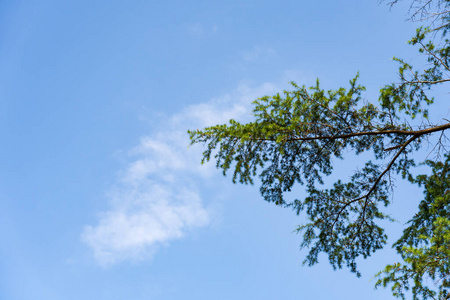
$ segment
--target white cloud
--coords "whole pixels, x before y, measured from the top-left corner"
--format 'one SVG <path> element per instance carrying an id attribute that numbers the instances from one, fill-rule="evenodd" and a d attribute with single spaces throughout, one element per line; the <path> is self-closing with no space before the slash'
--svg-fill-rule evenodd
<path id="1" fill-rule="evenodd" d="M 93 249 L 95 257 L 102 266 L 110 264 L 123 260 L 139 260 L 148 258 L 152 255 L 159 245 L 163 245 L 172 240 L 182 238 L 187 230 L 197 227 L 202 227 L 209 223 L 209 212 L 204 208 L 198 195 L 194 190 L 187 188 L 178 188 L 174 190 L 175 186 L 163 185 L 149 181 L 140 186 L 129 190 L 125 190 L 116 194 L 115 205 L 110 211 L 101 214 L 98 226 L 87 226 L 83 234 L 84 241 Z"/>
<path id="2" fill-rule="evenodd" d="M 130 151 L 133 158 L 126 168 L 121 173 L 118 184 L 110 193 L 110 207 L 108 211 L 99 214 L 98 225 L 85 226 L 82 236 L 83 241 L 93 250 L 95 259 L 102 265 L 108 265 L 127 260 L 137 261 L 150 258 L 160 246 L 167 245 L 170 241 L 182 238 L 192 230 L 207 226 L 211 223 L 211 211 L 206 207 L 200 196 L 202 182 L 219 172 L 213 172 L 214 164 L 201 166 L 200 161 L 202 148 L 198 146 L 188 148 L 189 140 L 186 131 L 220 123 L 226 123 L 231 119 L 244 120 L 249 118 L 252 100 L 279 90 L 274 84 L 266 83 L 256 87 L 251 87 L 247 84 L 242 84 L 234 92 L 208 102 L 189 106 L 179 113 L 168 118 L 162 130 L 141 138 L 139 145 Z M 207 199 L 209 204 L 214 199 Z"/>

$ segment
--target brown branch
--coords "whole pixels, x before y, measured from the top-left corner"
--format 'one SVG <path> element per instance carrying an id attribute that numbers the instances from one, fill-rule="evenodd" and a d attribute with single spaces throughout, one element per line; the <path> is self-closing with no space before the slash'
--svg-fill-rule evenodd
<path id="1" fill-rule="evenodd" d="M 428 54 L 433 56 L 436 59 L 449 71 L 450 71 L 450 68 L 443 62 L 441 58 L 437 57 L 436 54 L 435 54 L 431 51 L 421 42 L 418 43 L 424 48 L 422 49 L 425 49 L 428 53 Z"/>
<path id="2" fill-rule="evenodd" d="M 323 136 L 303 137 L 293 138 L 289 141 L 295 141 L 299 140 L 299 141 L 322 140 L 329 140 L 344 139 L 361 136 L 385 135 L 391 134 L 404 135 L 408 135 L 419 136 L 445 130 L 450 128 L 450 123 L 449 123 L 421 130 L 400 130 L 396 129 L 364 132 L 359 132 L 347 134 L 330 136 Z M 261 139 L 264 140 L 271 140 L 269 139 Z"/>
<path id="3" fill-rule="evenodd" d="M 399 148 L 403 145 L 401 144 L 388 148 L 384 149 L 384 151 L 391 151 Z"/>
<path id="4" fill-rule="evenodd" d="M 432 31 L 437 31 L 441 29 L 450 25 L 450 23 L 445 23 L 447 24 L 444 24 L 436 28 L 433 28 Z"/>
<path id="5" fill-rule="evenodd" d="M 430 3 L 434 0 L 429 0 L 421 7 L 417 7 L 413 8 L 417 11 L 413 13 L 410 19 L 412 20 L 420 13 L 422 16 L 425 12 L 426 14 L 426 6 L 430 5 Z M 413 7 L 413 5 L 415 1 L 411 5 L 411 10 Z"/>
<path id="6" fill-rule="evenodd" d="M 412 137 L 402 145 L 400 149 L 396 154 L 391 160 L 387 167 L 385 169 L 380 175 L 372 186 L 372 187 L 367 194 L 355 200 L 361 200 L 365 198 L 367 199 L 370 195 L 375 189 L 378 184 L 381 180 L 384 175 L 390 170 L 392 166 L 400 155 L 405 150 L 408 145 L 416 139 L 420 137 L 422 135 L 415 135 Z"/>
<path id="7" fill-rule="evenodd" d="M 450 81 L 450 79 L 441 79 L 443 80 L 429 81 L 425 80 L 407 81 L 403 83 L 401 83 L 401 85 L 412 84 L 436 84 Z"/>
<path id="8" fill-rule="evenodd" d="M 360 197 L 353 199 L 348 202 L 346 202 L 344 206 L 340 209 L 330 229 L 331 234 L 333 232 L 334 226 L 338 222 L 339 217 L 346 207 L 355 202 L 365 199 L 363 209 L 363 222 L 365 221 L 365 217 L 364 217 L 369 199 L 370 195 L 374 192 L 377 186 L 386 173 L 389 171 L 397 159 L 410 143 L 422 135 L 415 135 L 407 141 L 401 145 L 401 148 L 391 160 L 387 167 L 385 169 L 378 177 L 368 192 L 364 195 Z M 360 231 L 360 227 L 355 235 L 356 236 Z"/>
<path id="9" fill-rule="evenodd" d="M 394 134 L 398 135 L 415 136 L 420 136 L 430 134 L 435 132 L 442 131 L 446 130 L 450 128 L 450 123 L 432 127 L 420 130 L 402 130 L 398 129 L 384 130 L 374 131 L 358 132 L 346 134 L 339 135 L 323 136 L 301 137 L 292 137 L 285 140 L 282 142 L 302 141 L 325 140 L 329 140 L 346 139 L 354 137 L 364 136 L 385 135 Z M 268 141 L 274 141 L 274 138 L 255 138 L 251 140 Z M 385 150 L 392 150 L 397 148 L 400 146 L 394 146 Z M 229 136 L 232 138 L 239 138 L 237 137 Z M 201 134 L 204 135 L 209 135 L 207 134 Z"/>

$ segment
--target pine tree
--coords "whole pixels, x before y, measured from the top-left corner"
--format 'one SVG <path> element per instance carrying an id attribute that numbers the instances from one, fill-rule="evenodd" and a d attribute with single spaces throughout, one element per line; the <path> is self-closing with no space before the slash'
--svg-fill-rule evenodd
<path id="1" fill-rule="evenodd" d="M 224 175 L 231 170 L 233 182 L 252 184 L 256 175 L 261 179 L 260 193 L 265 200 L 292 209 L 298 214 L 305 213 L 309 221 L 296 229 L 303 237 L 301 246 L 310 249 L 304 263 L 311 265 L 317 264 L 319 252 L 326 253 L 333 268 L 349 267 L 359 277 L 356 259 L 360 257 L 366 258 L 387 244 L 387 236 L 380 221 L 391 218 L 381 209 L 389 205 L 393 186 L 391 179 L 398 176 L 424 188 L 424 199 L 394 246 L 404 261 L 388 266 L 378 274 L 377 286 L 391 286 L 394 296 L 405 299 L 405 292 L 411 290 L 414 299 L 450 299 L 450 153 L 447 149 L 449 142 L 445 134 L 450 127 L 450 120 L 429 120 L 427 107 L 435 101 L 449 101 L 428 96 L 434 87 L 443 85 L 450 81 L 450 45 L 447 35 L 450 25 L 450 0 L 414 0 L 411 5 L 411 20 L 427 22 L 428 27 L 420 27 L 409 43 L 425 56 L 429 67 L 419 71 L 403 59 L 393 58 L 399 65 L 399 82 L 386 85 L 380 91 L 378 102 L 363 101 L 364 86 L 358 84 L 358 75 L 350 81 L 347 88 L 342 87 L 335 90 L 324 90 L 319 83 L 309 88 L 291 82 L 292 88 L 272 96 L 265 96 L 254 101 L 253 120 L 245 125 L 231 119 L 229 124 L 211 126 L 202 130 L 188 131 L 192 144 L 205 144 L 202 163 L 213 159 Z M 338 180 L 328 188 L 324 188 L 324 177 L 333 173 L 333 159 L 349 159 L 349 153 L 357 155 L 371 151 L 372 157 L 346 181 Z M 423 143 L 434 142 L 433 160 L 419 161 L 417 155 Z M 308 195 L 305 199 L 286 200 L 286 196 L 296 184 L 305 186 Z M 432 174 L 414 176 L 412 170 L 419 165 L 428 165 Z M 388 3 L 394 5 L 398 0 Z"/>

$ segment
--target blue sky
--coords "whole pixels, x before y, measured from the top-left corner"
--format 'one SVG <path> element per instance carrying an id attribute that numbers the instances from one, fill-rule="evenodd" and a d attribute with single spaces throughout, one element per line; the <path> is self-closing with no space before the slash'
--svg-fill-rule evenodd
<path id="1" fill-rule="evenodd" d="M 396 64 L 390 59 L 395 55 L 415 59 L 418 55 L 405 43 L 414 32 L 417 25 L 405 21 L 407 0 L 391 10 L 374 0 L 319 1 L 14 1 L 2 0 L 0 5 L 0 132 L 2 137 L 0 179 L 0 299 L 16 300 L 23 299 L 301 299 L 387 299 L 388 291 L 373 289 L 372 275 L 396 258 L 389 249 L 376 254 L 368 261 L 360 261 L 363 277 L 358 279 L 346 270 L 332 271 L 325 256 L 313 269 L 300 264 L 306 252 L 299 251 L 300 237 L 292 232 L 302 220 L 291 211 L 281 209 L 261 200 L 257 186 L 234 185 L 211 165 L 200 166 L 201 147 L 190 147 L 186 130 L 226 122 L 231 118 L 248 121 L 252 99 L 277 92 L 288 87 L 288 80 L 311 85 L 318 76 L 325 88 L 336 88 L 345 84 L 359 71 L 369 99 L 375 99 L 378 88 L 396 78 Z M 400 223 L 406 221 L 420 199 L 421 191 L 399 182 L 392 210 Z M 347 176 L 350 171 L 348 165 L 341 165 L 337 176 Z M 402 226 L 393 223 L 389 230 L 395 236 Z M 441 102 L 436 107 L 448 113 L 448 105 Z"/>

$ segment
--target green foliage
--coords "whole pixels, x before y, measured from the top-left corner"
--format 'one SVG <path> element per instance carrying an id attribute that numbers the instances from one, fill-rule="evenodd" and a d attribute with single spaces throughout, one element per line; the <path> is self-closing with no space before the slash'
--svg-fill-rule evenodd
<path id="1" fill-rule="evenodd" d="M 413 1 L 413 4 L 423 3 L 415 13 L 416 17 L 426 15 L 433 3 L 438 10 L 433 13 L 434 22 L 440 21 L 438 28 L 420 27 L 409 43 L 425 55 L 428 68 L 415 70 L 412 65 L 399 58 L 394 58 L 399 64 L 399 82 L 389 84 L 381 89 L 379 98 L 375 102 L 363 101 L 364 87 L 358 83 L 358 75 L 350 81 L 348 87 L 325 91 L 318 82 L 310 88 L 291 82 L 291 90 L 257 99 L 253 103 L 253 121 L 245 124 L 232 120 L 227 124 L 215 125 L 202 130 L 188 131 L 192 144 L 205 144 L 202 163 L 213 159 L 225 175 L 231 170 L 233 183 L 253 184 L 256 176 L 261 180 L 260 193 L 265 200 L 292 209 L 298 214 L 305 214 L 307 222 L 296 229 L 304 236 L 301 246 L 309 250 L 304 263 L 314 266 L 320 253 L 326 253 L 333 268 L 347 267 L 359 277 L 356 259 L 360 257 L 366 258 L 386 244 L 387 236 L 380 222 L 391 219 L 383 210 L 389 203 L 392 187 L 391 178 L 396 175 L 425 188 L 425 198 L 419 206 L 419 211 L 409 222 L 402 236 L 394 245 L 405 262 L 387 266 L 378 276 L 377 287 L 392 284 L 393 296 L 405 298 L 404 291 L 411 289 L 414 299 L 448 298 L 450 258 L 449 253 L 449 202 L 450 180 L 448 169 L 450 156 L 445 148 L 447 142 L 445 131 L 450 128 L 450 123 L 433 123 L 428 118 L 427 106 L 435 100 L 428 95 L 430 88 L 450 81 L 449 55 L 450 45 L 446 36 L 450 21 L 449 14 L 450 1 L 430 1 Z M 370 152 L 372 157 L 346 181 L 338 180 L 329 188 L 324 188 L 324 178 L 333 172 L 333 160 Z M 425 161 L 431 169 L 431 174 L 414 177 L 410 170 L 419 163 L 416 154 L 425 141 L 429 143 L 432 134 L 438 134 L 433 150 L 436 158 L 445 157 L 445 161 Z M 303 199 L 286 200 L 295 185 L 304 185 L 308 195 Z M 433 280 L 433 288 L 423 283 L 428 279 Z"/>
<path id="2" fill-rule="evenodd" d="M 425 199 L 419 204 L 419 212 L 408 222 L 409 226 L 404 231 L 403 235 L 394 245 L 404 261 L 387 266 L 383 271 L 377 274 L 379 278 L 375 285 L 385 287 L 390 284 L 394 295 L 405 299 L 405 292 L 412 287 L 413 299 L 446 299 L 450 298 L 450 189 L 450 154 L 447 154 L 445 162 L 426 161 L 432 169 L 432 175 L 421 175 L 411 180 L 424 187 Z M 432 282 L 433 286 L 426 285 L 427 280 Z"/>

